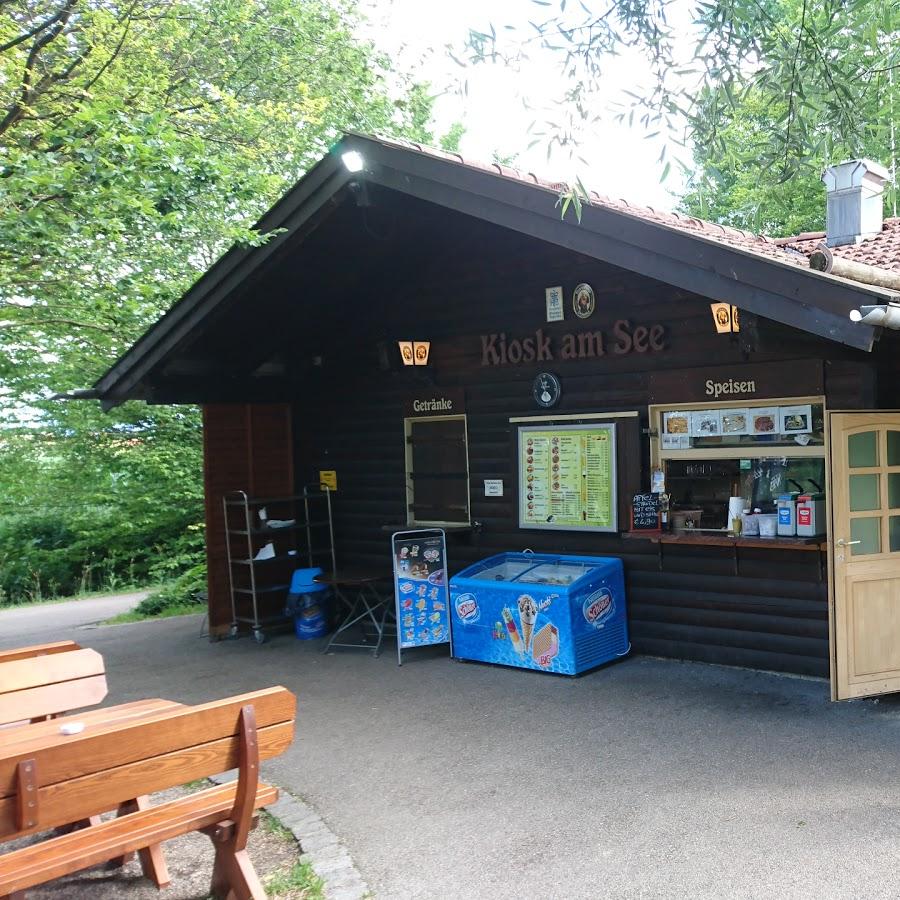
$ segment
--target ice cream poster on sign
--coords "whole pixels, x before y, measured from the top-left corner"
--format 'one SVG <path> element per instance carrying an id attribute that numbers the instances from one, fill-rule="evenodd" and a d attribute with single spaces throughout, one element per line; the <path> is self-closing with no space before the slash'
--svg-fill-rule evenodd
<path id="1" fill-rule="evenodd" d="M 396 538 L 393 545 L 399 642 L 402 649 L 444 643 L 450 641 L 449 600 L 442 536 L 427 536 L 420 538 Z"/>

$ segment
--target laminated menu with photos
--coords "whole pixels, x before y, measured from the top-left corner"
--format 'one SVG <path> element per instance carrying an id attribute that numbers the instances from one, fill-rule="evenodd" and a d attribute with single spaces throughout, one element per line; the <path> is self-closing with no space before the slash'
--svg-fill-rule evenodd
<path id="1" fill-rule="evenodd" d="M 662 445 L 663 449 L 690 449 L 690 412 L 663 412 Z"/>
<path id="2" fill-rule="evenodd" d="M 691 437 L 713 437 L 721 435 L 722 431 L 722 414 L 720 410 L 704 410 L 691 412 L 690 427 L 690 433 Z"/>

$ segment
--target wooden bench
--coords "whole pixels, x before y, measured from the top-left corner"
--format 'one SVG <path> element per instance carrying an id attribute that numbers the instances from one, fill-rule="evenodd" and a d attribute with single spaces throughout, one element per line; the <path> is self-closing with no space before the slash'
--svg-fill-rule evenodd
<path id="1" fill-rule="evenodd" d="M 7 650 L 0 650 L 0 663 L 21 659 L 81 649 L 80 645 L 72 641 L 68 640 L 44 644 L 35 645 Z"/>
<path id="2" fill-rule="evenodd" d="M 277 800 L 277 789 L 259 782 L 259 762 L 285 752 L 294 738 L 295 697 L 286 689 L 277 687 L 198 706 L 170 709 L 128 720 L 96 725 L 70 737 L 48 731 L 27 742 L 19 741 L 4 749 L 0 744 L 0 842 L 45 831 L 72 822 L 90 820 L 106 810 L 119 809 L 118 817 L 0 855 L 0 900 L 22 900 L 27 889 L 104 862 L 117 862 L 137 851 L 145 874 L 163 888 L 169 880 L 158 846 L 166 840 L 198 830 L 210 836 L 216 849 L 211 894 L 236 900 L 264 900 L 265 893 L 246 852 L 247 837 L 255 822 L 256 810 Z M 238 780 L 151 807 L 144 797 L 149 794 L 227 771 L 238 767 Z"/>
<path id="3" fill-rule="evenodd" d="M 106 696 L 108 691 L 103 657 L 94 650 L 78 648 L 21 656 L 0 661 L 0 726 L 16 722 L 39 720 L 100 703 Z M 23 653 L 35 648 L 23 648 L 10 653 Z"/>

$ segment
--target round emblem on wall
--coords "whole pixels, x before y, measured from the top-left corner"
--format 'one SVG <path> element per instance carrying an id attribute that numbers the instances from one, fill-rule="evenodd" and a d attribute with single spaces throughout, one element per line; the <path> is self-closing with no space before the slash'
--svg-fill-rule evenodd
<path id="1" fill-rule="evenodd" d="M 573 309 L 576 316 L 583 319 L 587 318 L 593 314 L 595 310 L 595 296 L 593 290 L 589 284 L 581 283 L 575 289 L 573 295 Z"/>
<path id="2" fill-rule="evenodd" d="M 535 379 L 533 385 L 533 395 L 536 402 L 540 407 L 546 408 L 550 408 L 554 406 L 559 402 L 561 395 L 561 384 L 559 378 L 555 375 L 551 373 L 540 373 Z"/>

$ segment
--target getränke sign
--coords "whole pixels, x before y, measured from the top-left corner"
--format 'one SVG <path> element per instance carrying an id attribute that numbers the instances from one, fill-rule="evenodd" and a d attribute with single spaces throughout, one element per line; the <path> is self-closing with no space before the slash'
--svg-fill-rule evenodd
<path id="1" fill-rule="evenodd" d="M 505 332 L 481 335 L 481 366 L 502 366 L 603 357 L 609 354 L 618 355 L 658 352 L 667 349 L 665 328 L 662 324 L 635 325 L 624 318 L 615 322 L 609 331 L 596 330 L 552 335 L 539 328 L 530 336 L 510 338 Z"/>
<path id="2" fill-rule="evenodd" d="M 426 417 L 463 414 L 465 410 L 465 395 L 463 390 L 458 388 L 436 388 L 406 399 L 404 403 L 404 414 L 407 418 L 420 417 Z"/>

